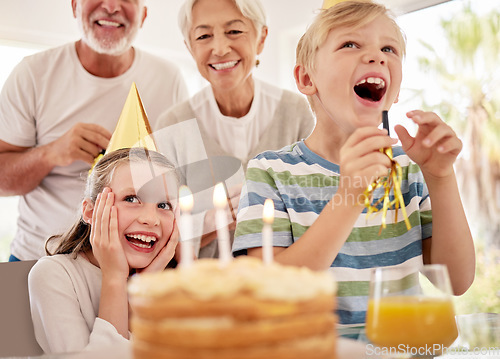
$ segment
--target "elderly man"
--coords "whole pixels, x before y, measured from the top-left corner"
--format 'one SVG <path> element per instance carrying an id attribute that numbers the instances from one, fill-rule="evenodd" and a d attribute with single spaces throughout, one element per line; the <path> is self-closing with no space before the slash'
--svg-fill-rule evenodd
<path id="1" fill-rule="evenodd" d="M 73 215 L 81 199 L 85 179 L 91 164 L 100 151 L 106 147 L 118 119 L 132 82 L 136 83 L 151 121 L 154 122 L 159 114 L 171 106 L 187 99 L 187 90 L 179 71 L 173 64 L 132 47 L 132 43 L 147 16 L 147 9 L 143 0 L 72 0 L 72 9 L 81 33 L 80 40 L 27 57 L 15 68 L 6 82 L 0 96 L 0 196 L 21 195 L 16 235 L 11 245 L 11 261 L 36 259 L 44 255 L 44 243 L 49 236 L 59 233 L 74 221 Z"/>

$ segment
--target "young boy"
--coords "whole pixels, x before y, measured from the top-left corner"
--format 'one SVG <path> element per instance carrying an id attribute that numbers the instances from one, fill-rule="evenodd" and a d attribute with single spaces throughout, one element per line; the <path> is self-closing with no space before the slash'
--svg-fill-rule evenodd
<path id="1" fill-rule="evenodd" d="M 401 30 L 384 6 L 369 2 L 345 1 L 321 12 L 299 42 L 297 49 L 297 62 L 294 73 L 298 89 L 308 97 L 317 119 L 316 127 L 308 138 L 277 151 L 263 152 L 248 164 L 246 187 L 242 194 L 233 251 L 237 254 L 262 255 L 262 209 L 265 198 L 272 198 L 275 206 L 273 246 L 275 261 L 322 270 L 331 267 L 338 284 L 338 314 L 342 325 L 364 325 L 370 274 L 372 267 L 410 265 L 418 267 L 425 263 L 442 263 L 447 265 L 455 295 L 464 293 L 473 281 L 475 262 L 473 242 L 458 192 L 453 165 L 462 145 L 453 131 L 434 113 L 413 110 L 406 115 L 418 125 L 418 132 L 414 138 L 401 125 L 395 128 L 402 145 L 393 149 L 395 159 L 403 169 L 402 191 L 411 229 L 406 228 L 402 211 L 389 210 L 386 217 L 387 227 L 378 235 L 383 216 L 378 212 L 367 217 L 363 193 L 375 179 L 387 175 L 392 160 L 379 150 L 396 144 L 397 140 L 389 137 L 386 130 L 378 129 L 382 118 L 381 114 L 397 101 L 402 77 L 402 60 L 405 50 L 405 42 Z M 383 196 L 382 188 L 374 192 L 375 200 Z"/>

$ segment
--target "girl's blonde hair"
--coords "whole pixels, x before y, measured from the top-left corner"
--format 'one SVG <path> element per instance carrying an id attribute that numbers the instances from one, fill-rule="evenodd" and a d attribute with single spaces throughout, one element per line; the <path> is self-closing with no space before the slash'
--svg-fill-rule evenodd
<path id="1" fill-rule="evenodd" d="M 84 197 L 95 203 L 98 194 L 102 192 L 104 188 L 110 184 L 116 169 L 121 166 L 127 164 L 147 161 L 153 164 L 164 168 L 171 169 L 175 176 L 177 182 L 179 181 L 177 173 L 173 164 L 169 161 L 160 153 L 142 148 L 124 148 L 109 153 L 103 156 L 94 167 L 87 179 Z M 47 255 L 64 254 L 75 254 L 92 249 L 90 242 L 91 225 L 87 223 L 81 217 L 68 231 L 63 234 L 51 236 L 45 243 L 45 250 Z M 55 248 L 52 252 L 48 247 L 53 242 L 58 242 Z"/>

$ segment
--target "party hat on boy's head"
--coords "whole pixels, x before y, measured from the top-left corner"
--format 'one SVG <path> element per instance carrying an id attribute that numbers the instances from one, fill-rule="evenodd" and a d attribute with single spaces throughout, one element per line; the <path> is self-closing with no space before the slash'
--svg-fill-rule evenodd
<path id="1" fill-rule="evenodd" d="M 145 111 L 137 89 L 135 83 L 132 83 L 132 85 L 113 134 L 106 150 L 106 153 L 122 148 L 141 147 L 151 150 L 157 151 L 157 147 L 152 136 L 152 131 Z"/>

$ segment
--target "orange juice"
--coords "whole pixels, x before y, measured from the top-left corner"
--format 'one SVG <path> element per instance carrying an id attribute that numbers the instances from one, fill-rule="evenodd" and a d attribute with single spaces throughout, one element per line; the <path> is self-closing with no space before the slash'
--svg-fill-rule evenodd
<path id="1" fill-rule="evenodd" d="M 379 346 L 388 347 L 396 347 L 403 345 L 415 348 L 437 345 L 450 346 L 458 335 L 454 314 L 453 305 L 451 299 L 410 296 L 396 296 L 394 297 L 383 297 L 376 301 L 372 299 L 369 300 L 366 322 L 366 333 L 371 342 Z"/>

